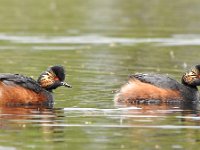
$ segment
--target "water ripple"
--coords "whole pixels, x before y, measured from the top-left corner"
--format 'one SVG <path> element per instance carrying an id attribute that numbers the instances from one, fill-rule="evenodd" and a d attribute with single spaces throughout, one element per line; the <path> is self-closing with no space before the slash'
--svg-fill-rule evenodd
<path id="1" fill-rule="evenodd" d="M 132 44 L 148 43 L 152 43 L 160 45 L 168 46 L 172 46 L 191 45 L 200 45 L 200 35 L 173 35 L 172 37 L 166 38 L 126 38 L 110 37 L 95 35 L 72 36 L 20 36 L 16 35 L 0 34 L 0 41 L 7 41 L 15 43 L 28 44 L 26 43 L 33 44 L 116 44 L 129 44 L 134 45 Z"/>
<path id="2" fill-rule="evenodd" d="M 95 127 L 110 128 L 150 128 L 165 129 L 200 129 L 200 126 L 187 126 L 171 125 L 114 125 L 116 124 L 110 125 L 106 125 L 102 124 L 104 125 L 92 124 L 94 125 L 90 124 L 42 124 L 42 126 L 46 126 L 46 127 L 50 126 L 51 127 L 56 127 L 54 126 L 59 127 Z"/>
<path id="3" fill-rule="evenodd" d="M 80 108 L 76 107 L 78 108 L 75 107 L 73 108 L 64 108 L 64 111 L 122 111 L 133 110 L 142 109 L 137 107 L 132 107 L 120 108 L 106 109 L 92 108 Z"/>

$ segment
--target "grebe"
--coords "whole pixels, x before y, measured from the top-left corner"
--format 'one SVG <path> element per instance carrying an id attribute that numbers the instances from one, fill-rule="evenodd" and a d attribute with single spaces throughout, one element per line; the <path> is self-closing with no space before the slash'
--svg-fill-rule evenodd
<path id="1" fill-rule="evenodd" d="M 158 74 L 144 74 L 140 73 L 132 75 L 130 75 L 129 79 L 127 84 L 123 85 L 119 91 L 116 94 L 114 98 L 115 102 L 130 104 L 138 103 L 159 102 L 168 102 L 181 101 L 185 102 L 198 101 L 199 99 L 199 93 L 197 88 L 200 84 L 200 65 L 195 65 L 197 66 L 193 67 L 190 71 L 185 73 L 182 77 L 182 83 L 180 83 L 173 79 L 167 76 Z"/>
<path id="2" fill-rule="evenodd" d="M 17 105 L 21 104 L 25 105 L 29 104 L 34 105 L 48 105 L 53 103 L 53 101 L 52 90 L 62 86 L 70 88 L 72 87 L 64 81 L 65 79 L 65 71 L 63 67 L 58 65 L 55 66 L 49 67 L 47 70 L 40 75 L 37 81 L 29 77 L 24 76 L 19 74 L 0 74 L 0 104 Z"/>

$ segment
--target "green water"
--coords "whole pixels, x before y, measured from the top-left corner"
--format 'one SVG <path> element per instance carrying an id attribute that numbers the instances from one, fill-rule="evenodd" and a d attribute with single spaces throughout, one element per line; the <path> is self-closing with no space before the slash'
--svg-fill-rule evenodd
<path id="1" fill-rule="evenodd" d="M 170 105 L 141 105 L 128 108 L 120 108 L 113 103 L 114 91 L 127 81 L 129 74 L 140 72 L 154 72 L 168 75 L 180 81 L 182 74 L 194 64 L 199 64 L 200 26 L 200 2 L 196 0 L 183 0 L 179 1 L 165 0 L 118 0 L 41 0 L 0 0 L 0 73 L 20 73 L 37 79 L 38 75 L 51 65 L 60 64 L 66 68 L 67 74 L 67 80 L 73 87 L 72 89 L 60 88 L 54 91 L 55 104 L 53 109 L 26 107 L 14 108 L 0 107 L 0 149 L 13 150 L 36 149 L 59 149 L 88 150 L 96 149 L 100 150 L 133 149 L 149 150 L 160 149 L 169 149 L 194 150 L 199 149 L 200 129 L 199 110 L 191 106 L 183 107 L 178 104 Z"/>

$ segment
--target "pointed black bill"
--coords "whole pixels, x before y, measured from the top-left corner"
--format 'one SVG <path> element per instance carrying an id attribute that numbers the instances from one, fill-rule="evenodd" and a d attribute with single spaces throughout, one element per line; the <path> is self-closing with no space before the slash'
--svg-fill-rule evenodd
<path id="1" fill-rule="evenodd" d="M 65 82 L 61 82 L 61 85 L 69 88 L 72 88 L 72 86 Z"/>

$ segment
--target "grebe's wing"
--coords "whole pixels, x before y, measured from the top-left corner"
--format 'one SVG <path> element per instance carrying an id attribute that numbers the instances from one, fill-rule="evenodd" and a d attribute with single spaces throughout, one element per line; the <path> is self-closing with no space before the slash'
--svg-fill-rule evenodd
<path id="1" fill-rule="evenodd" d="M 142 82 L 151 84 L 162 88 L 171 89 L 179 89 L 179 88 L 181 84 L 175 80 L 167 76 L 158 74 L 150 74 L 136 73 L 138 74 L 134 74 L 129 76 L 130 78 L 130 80 L 134 80 L 135 79 L 140 80 Z"/>
<path id="2" fill-rule="evenodd" d="M 0 81 L 1 81 L 6 84 L 11 85 L 17 85 L 21 86 L 25 88 L 27 88 L 34 91 L 38 93 L 39 92 L 42 90 L 41 86 L 33 79 L 32 78 L 17 74 L 0 74 Z"/>

